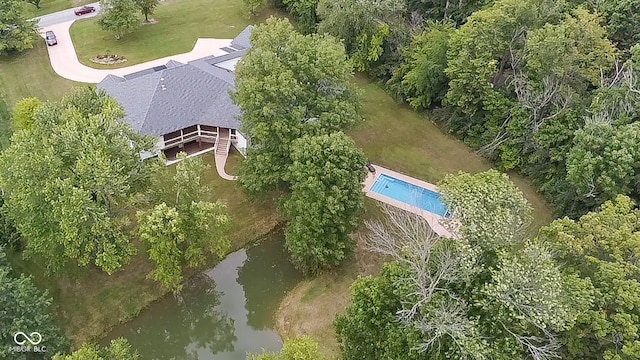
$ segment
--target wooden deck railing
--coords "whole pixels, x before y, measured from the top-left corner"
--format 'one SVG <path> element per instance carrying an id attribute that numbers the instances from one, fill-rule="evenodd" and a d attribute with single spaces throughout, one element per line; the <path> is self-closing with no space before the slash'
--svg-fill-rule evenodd
<path id="1" fill-rule="evenodd" d="M 164 148 L 167 148 L 176 145 L 199 139 L 210 139 L 216 141 L 218 135 L 217 132 L 199 129 L 195 131 L 184 134 L 185 133 L 181 133 L 181 135 L 164 141 Z"/>

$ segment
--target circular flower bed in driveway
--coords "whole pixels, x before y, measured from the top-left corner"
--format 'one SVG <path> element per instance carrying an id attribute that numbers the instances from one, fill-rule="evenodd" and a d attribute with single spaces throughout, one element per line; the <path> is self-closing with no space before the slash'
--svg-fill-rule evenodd
<path id="1" fill-rule="evenodd" d="M 108 65 L 115 64 L 119 64 L 123 63 L 127 61 L 127 59 L 121 56 L 117 55 L 103 54 L 105 55 L 98 55 L 90 60 L 92 61 L 92 62 L 100 64 Z"/>

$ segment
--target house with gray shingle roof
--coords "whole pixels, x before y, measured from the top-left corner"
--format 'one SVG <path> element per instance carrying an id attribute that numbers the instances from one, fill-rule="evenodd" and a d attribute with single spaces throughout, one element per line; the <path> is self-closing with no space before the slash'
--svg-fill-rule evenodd
<path id="1" fill-rule="evenodd" d="M 124 119 L 137 133 L 158 137 L 157 151 L 164 153 L 168 161 L 175 160 L 177 154 L 182 151 L 194 155 L 209 151 L 228 152 L 230 144 L 245 155 L 248 144 L 248 138 L 240 132 L 239 109 L 231 99 L 230 94 L 235 91 L 233 69 L 251 45 L 249 41 L 252 25 L 245 29 L 232 41 L 230 46 L 222 49 L 228 53 L 220 56 L 211 56 L 189 62 L 185 64 L 172 60 L 165 64 L 120 77 L 109 74 L 97 87 L 118 101 L 124 108 L 126 115 Z M 143 157 L 150 157 L 158 154 L 144 154 Z"/>

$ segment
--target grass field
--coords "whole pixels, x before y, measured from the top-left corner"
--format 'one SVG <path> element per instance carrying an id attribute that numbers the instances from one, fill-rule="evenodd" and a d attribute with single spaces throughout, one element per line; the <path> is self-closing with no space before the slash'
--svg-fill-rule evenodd
<path id="1" fill-rule="evenodd" d="M 406 107 L 399 105 L 376 84 L 358 76 L 357 82 L 365 92 L 364 114 L 366 121 L 348 133 L 364 151 L 373 163 L 434 183 L 442 179 L 446 174 L 461 171 L 474 173 L 489 169 L 492 164 L 476 154 L 460 141 L 442 131 L 424 115 L 418 114 Z M 353 260 L 340 269 L 300 283 L 283 301 L 276 316 L 279 331 L 284 337 L 311 336 L 319 342 L 323 354 L 330 359 L 337 359 L 340 353 L 332 324 L 336 315 L 344 311 L 349 302 L 349 289 L 356 277 L 376 273 L 382 260 L 359 247 Z M 511 179 L 523 192 L 534 209 L 534 221 L 531 232 L 552 221 L 552 209 L 527 180 L 511 174 Z M 367 209 L 366 218 L 376 218 L 379 214 L 375 200 L 367 199 L 366 203 Z"/>
<path id="2" fill-rule="evenodd" d="M 50 64 L 46 47 L 43 41 L 38 41 L 32 49 L 19 54 L 4 56 L 0 56 L 0 94 L 2 94 L 9 108 L 13 108 L 16 102 L 25 97 L 34 96 L 44 100 L 55 100 L 60 98 L 74 85 L 79 84 L 59 77 L 53 70 Z"/>
<path id="3" fill-rule="evenodd" d="M 168 0 L 156 8 L 153 17 L 158 23 L 150 25 L 143 25 L 133 33 L 125 35 L 122 39 L 116 41 L 113 35 L 100 29 L 97 23 L 97 17 L 75 22 L 71 28 L 71 34 L 78 57 L 81 63 L 96 68 L 114 68 L 128 66 L 163 57 L 190 51 L 199 37 L 228 39 L 233 38 L 243 30 L 247 25 L 259 23 L 271 15 L 285 16 L 272 9 L 266 9 L 256 17 L 250 19 L 242 12 L 242 0 Z M 101 65 L 93 63 L 89 60 L 99 54 L 108 54 L 124 56 L 128 61 L 118 65 Z"/>
<path id="4" fill-rule="evenodd" d="M 225 166 L 225 170 L 227 174 L 232 175 L 237 175 L 238 171 L 238 167 L 243 158 L 243 156 L 233 147 L 230 148 L 230 149 L 228 158 Z"/>
<path id="5" fill-rule="evenodd" d="M 33 275 L 39 287 L 46 289 L 54 296 L 54 314 L 65 333 L 76 346 L 90 340 L 97 340 L 114 326 L 134 317 L 146 306 L 166 294 L 154 281 L 146 279 L 146 275 L 153 268 L 142 246 L 137 243 L 139 250 L 133 261 L 121 270 L 110 276 L 94 268 L 59 277 L 48 277 L 44 275 L 44 269 L 34 261 L 24 261 L 15 254 L 8 254 L 13 266 L 17 270 Z M 229 236 L 235 250 L 267 233 L 277 225 L 277 218 L 272 199 L 264 199 L 259 202 L 254 202 L 246 198 L 234 182 L 221 179 L 216 172 L 212 153 L 202 156 L 211 166 L 206 175 L 205 180 L 212 189 L 209 195 L 209 200 L 219 199 L 226 203 L 233 222 L 233 230 Z M 185 277 L 194 274 L 198 269 L 188 269 Z M 214 258 L 206 267 L 211 267 L 216 263 Z"/>

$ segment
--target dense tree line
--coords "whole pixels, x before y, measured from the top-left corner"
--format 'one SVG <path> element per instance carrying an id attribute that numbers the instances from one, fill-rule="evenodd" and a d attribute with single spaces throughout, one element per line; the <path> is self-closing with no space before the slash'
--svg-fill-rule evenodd
<path id="1" fill-rule="evenodd" d="M 357 70 L 366 70 L 382 82 L 393 95 L 421 112 L 439 108 L 438 116 L 443 126 L 454 132 L 481 154 L 493 160 L 504 171 L 514 170 L 530 176 L 553 204 L 559 214 L 577 217 L 622 194 L 639 199 L 637 135 L 637 109 L 640 92 L 637 84 L 640 49 L 634 46 L 640 39 L 640 0 L 597 1 L 593 0 L 524 0 L 449 1 L 445 0 L 319 1 L 312 12 L 313 1 L 288 0 L 285 5 L 292 15 L 301 21 L 301 29 L 306 32 L 328 33 L 343 40 L 348 54 Z"/>

